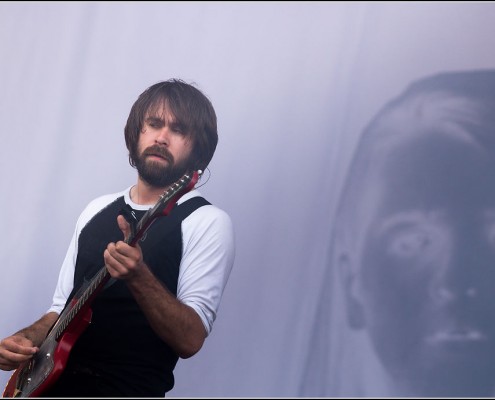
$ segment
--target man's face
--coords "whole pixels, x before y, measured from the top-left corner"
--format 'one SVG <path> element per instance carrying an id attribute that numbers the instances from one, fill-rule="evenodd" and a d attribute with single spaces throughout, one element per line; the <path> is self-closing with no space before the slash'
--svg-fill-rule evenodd
<path id="1" fill-rule="evenodd" d="M 370 184 L 378 199 L 370 209 L 369 223 L 365 229 L 362 250 L 357 260 L 356 299 L 362 306 L 366 326 L 378 355 L 395 380 L 424 396 L 445 395 L 476 396 L 491 390 L 495 376 L 495 162 L 465 139 L 452 139 L 442 134 L 417 138 L 396 146 Z"/>
<path id="2" fill-rule="evenodd" d="M 192 151 L 192 143 L 189 137 L 183 129 L 177 122 L 171 113 L 165 109 L 160 115 L 148 115 L 145 120 L 138 144 L 138 157 L 136 161 L 136 167 L 141 178 L 152 186 L 159 187 L 165 187 L 177 181 L 187 170 Z"/>

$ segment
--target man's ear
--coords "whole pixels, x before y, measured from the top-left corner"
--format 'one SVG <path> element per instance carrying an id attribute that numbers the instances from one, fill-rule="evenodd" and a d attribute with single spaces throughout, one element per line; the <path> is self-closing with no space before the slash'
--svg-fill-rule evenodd
<path id="1" fill-rule="evenodd" d="M 361 329 L 365 327 L 365 315 L 363 306 L 359 294 L 359 290 L 356 273 L 357 266 L 352 264 L 354 262 L 347 252 L 343 251 L 337 257 L 338 270 L 342 279 L 344 295 L 346 306 L 348 324 L 353 329 Z"/>

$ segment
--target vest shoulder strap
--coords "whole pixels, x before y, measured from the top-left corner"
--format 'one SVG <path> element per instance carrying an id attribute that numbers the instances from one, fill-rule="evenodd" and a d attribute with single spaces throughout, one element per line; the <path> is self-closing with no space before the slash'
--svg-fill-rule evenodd
<path id="1" fill-rule="evenodd" d="M 197 209 L 205 205 L 209 205 L 212 204 L 204 198 L 200 196 L 196 196 L 183 202 L 183 203 L 174 206 L 168 217 L 173 217 L 179 221 L 183 221 L 188 216 Z"/>

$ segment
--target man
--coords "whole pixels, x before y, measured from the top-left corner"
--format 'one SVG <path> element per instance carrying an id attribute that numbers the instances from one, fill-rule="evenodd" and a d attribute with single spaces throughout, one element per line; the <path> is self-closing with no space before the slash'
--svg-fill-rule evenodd
<path id="1" fill-rule="evenodd" d="M 91 303 L 92 319 L 70 350 L 68 361 L 61 375 L 39 395 L 44 396 L 80 397 L 126 396 L 141 397 L 162 396 L 174 386 L 173 370 L 179 358 L 189 358 L 199 351 L 211 329 L 234 259 L 234 235 L 231 220 L 225 212 L 207 202 L 195 188 L 184 193 L 169 214 L 155 219 L 140 240 L 131 245 L 133 219 L 139 221 L 148 210 L 159 201 L 162 194 L 188 173 L 205 169 L 213 156 L 218 141 L 216 117 L 212 104 L 202 92 L 181 80 L 172 79 L 152 86 L 143 92 L 132 106 L 125 129 L 125 137 L 130 163 L 138 172 L 137 183 L 119 193 L 103 196 L 91 202 L 79 217 L 73 238 L 61 269 L 51 308 L 39 321 L 0 342 L 0 369 L 9 370 L 16 369 L 35 355 L 50 329 L 70 300 L 78 298 L 80 286 L 84 288 L 99 270 L 107 271 L 111 278 Z"/>
<path id="2" fill-rule="evenodd" d="M 344 281 L 348 320 L 352 329 L 366 329 L 371 343 L 390 380 L 389 384 L 392 396 L 441 397 L 469 397 L 492 396 L 495 379 L 495 71 L 471 71 L 440 74 L 415 82 L 403 94 L 386 105 L 365 130 L 350 169 L 337 214 L 334 256 Z M 377 394 L 367 391 L 363 395 L 372 396 Z"/>

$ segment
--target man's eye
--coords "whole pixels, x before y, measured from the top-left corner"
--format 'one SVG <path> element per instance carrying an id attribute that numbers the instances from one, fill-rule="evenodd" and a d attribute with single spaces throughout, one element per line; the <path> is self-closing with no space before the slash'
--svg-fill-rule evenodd
<path id="1" fill-rule="evenodd" d="M 171 125 L 171 130 L 175 133 L 180 135 L 184 135 L 185 133 L 185 132 L 182 126 L 177 125 L 173 125 L 172 127 Z"/>

